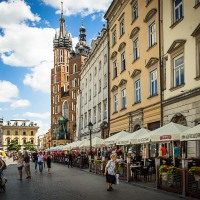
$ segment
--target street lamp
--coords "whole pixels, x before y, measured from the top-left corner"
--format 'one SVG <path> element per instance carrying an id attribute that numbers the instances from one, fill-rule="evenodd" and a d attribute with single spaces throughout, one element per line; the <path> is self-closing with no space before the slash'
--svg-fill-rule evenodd
<path id="1" fill-rule="evenodd" d="M 93 126 L 94 125 L 90 122 L 89 121 L 88 128 L 90 132 L 90 152 L 92 152 L 92 141 L 91 137 Z"/>
<path id="2" fill-rule="evenodd" d="M 50 144 L 51 140 L 48 140 L 49 146 L 49 150 L 50 148 Z"/>

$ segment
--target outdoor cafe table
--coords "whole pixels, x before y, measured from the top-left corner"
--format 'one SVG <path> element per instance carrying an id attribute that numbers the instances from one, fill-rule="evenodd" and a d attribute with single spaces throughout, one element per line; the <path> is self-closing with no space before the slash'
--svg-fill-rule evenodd
<path id="1" fill-rule="evenodd" d="M 136 179 L 137 181 L 137 169 L 140 169 L 141 167 L 141 165 L 132 165 L 130 166 L 131 172 L 131 177 L 133 177 L 135 181 Z M 134 178 L 133 176 L 133 171 L 134 172 Z"/>

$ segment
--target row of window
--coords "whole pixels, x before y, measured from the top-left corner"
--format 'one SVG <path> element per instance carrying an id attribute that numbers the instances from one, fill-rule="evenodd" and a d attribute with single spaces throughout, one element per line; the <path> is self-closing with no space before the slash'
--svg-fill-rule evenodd
<path id="1" fill-rule="evenodd" d="M 107 100 L 106 100 L 104 101 L 103 102 L 103 113 L 102 112 L 102 107 L 101 109 L 102 104 L 100 103 L 99 102 L 98 106 L 93 107 L 93 117 L 92 115 L 91 111 L 92 112 L 90 109 L 87 113 L 84 114 L 84 118 L 82 115 L 81 118 L 81 129 L 85 128 L 84 127 L 86 128 L 88 124 L 88 123 L 92 121 L 94 124 L 97 123 L 97 119 L 99 123 L 102 119 L 101 117 L 102 117 L 101 115 L 103 114 L 103 117 L 105 120 L 107 117 Z M 98 120 L 97 118 L 98 116 Z"/>
<path id="2" fill-rule="evenodd" d="M 158 93 L 158 91 L 157 70 L 153 70 L 155 71 L 150 72 L 150 95 L 151 97 L 157 95 Z M 134 91 L 133 97 L 134 95 L 134 104 L 142 102 L 141 101 L 141 83 L 140 79 L 137 79 L 134 83 L 133 89 Z M 121 110 L 125 109 L 127 106 L 126 88 L 123 88 L 121 91 Z M 118 94 L 116 91 L 113 96 L 113 104 L 114 112 L 118 112 Z"/>
<path id="3" fill-rule="evenodd" d="M 58 95 L 54 96 L 56 97 L 53 96 L 52 100 L 53 98 L 53 105 L 55 103 L 56 104 L 60 102 L 60 96 Z"/>
<path id="4" fill-rule="evenodd" d="M 148 25 L 148 34 L 149 38 L 148 43 L 148 48 L 151 48 L 156 42 L 156 25 L 155 21 Z M 132 10 L 132 19 L 133 21 L 137 19 L 138 15 L 138 9 L 137 0 L 134 5 L 133 3 Z M 120 29 L 119 31 L 120 35 L 120 38 L 125 32 L 124 18 L 122 18 L 119 25 Z M 137 57 L 133 59 L 136 60 L 139 55 L 137 55 L 138 51 L 137 48 L 139 48 L 138 43 L 138 38 L 134 40 L 133 44 L 134 48 L 133 46 L 134 52 L 136 49 L 136 54 L 134 54 L 135 57 Z M 116 27 L 112 32 L 112 45 L 114 46 L 117 42 L 117 34 Z"/>
<path id="5" fill-rule="evenodd" d="M 8 138 L 5 140 L 7 141 L 7 145 L 9 145 L 11 141 L 11 140 L 12 139 Z M 24 145 L 25 143 L 26 145 L 27 141 L 24 137 L 22 140 Z M 19 139 L 17 138 L 13 139 L 15 140 L 18 145 L 19 143 Z M 30 143 L 33 144 L 34 144 L 34 139 L 30 139 Z"/>
<path id="6" fill-rule="evenodd" d="M 183 84 L 184 84 L 184 58 L 183 54 L 181 54 L 174 58 L 174 66 L 173 70 L 174 78 L 173 83 L 174 81 L 174 86 L 172 87 L 177 87 Z M 158 94 L 158 74 L 157 70 L 154 70 L 150 72 L 149 76 L 150 84 L 149 82 L 150 88 L 150 97 L 155 96 Z M 139 79 L 134 82 L 134 88 L 133 86 L 134 94 L 134 103 L 137 103 L 141 102 L 141 83 L 140 79 Z M 122 89 L 121 92 L 121 109 L 127 108 L 126 107 L 126 89 Z M 115 93 L 113 96 L 113 104 L 114 112 L 118 112 L 118 93 Z"/>
<path id="7" fill-rule="evenodd" d="M 107 74 L 104 74 L 104 89 L 107 85 Z M 99 79 L 99 93 L 101 90 L 101 79 Z M 85 81 L 85 87 L 87 87 L 88 83 L 87 82 L 87 78 Z M 84 87 L 84 82 L 82 85 L 83 89 Z M 90 75 L 91 75 L 91 74 L 90 73 Z"/>
<path id="8" fill-rule="evenodd" d="M 156 42 L 156 35 L 155 22 L 153 22 L 149 27 L 149 47 L 153 46 Z M 133 41 L 133 61 L 137 60 L 139 57 L 139 39 L 137 36 Z M 122 73 L 125 69 L 126 71 L 126 62 L 125 51 L 121 53 L 121 71 Z M 117 60 L 114 60 L 113 63 L 113 78 L 117 77 L 118 73 L 118 65 Z"/>
<path id="9" fill-rule="evenodd" d="M 92 89 L 89 89 L 89 97 L 86 91 L 85 96 L 85 103 L 86 105 L 89 99 L 89 102 L 92 98 Z M 100 78 L 98 86 L 98 92 L 99 94 L 102 90 L 102 82 Z M 94 84 L 93 94 L 95 94 L 93 96 L 95 97 L 97 94 L 97 84 Z M 105 79 L 104 82 L 104 88 L 108 87 L 107 86 L 107 77 L 105 74 L 104 79 Z"/>
<path id="10" fill-rule="evenodd" d="M 66 50 L 67 54 L 65 55 L 65 50 L 63 49 L 57 49 L 54 55 L 55 57 L 54 56 L 55 62 L 55 63 L 60 62 L 61 63 L 65 62 L 65 56 L 68 58 L 69 56 L 69 52 L 67 51 Z"/>
<path id="11" fill-rule="evenodd" d="M 6 133 L 7 135 L 11 135 L 11 131 L 9 130 L 7 130 Z M 14 135 L 19 135 L 19 131 L 15 130 L 17 131 L 14 131 Z M 30 135 L 33 136 L 34 135 L 34 131 L 30 131 Z M 23 135 L 27 135 L 28 133 L 25 131 L 22 132 Z"/>

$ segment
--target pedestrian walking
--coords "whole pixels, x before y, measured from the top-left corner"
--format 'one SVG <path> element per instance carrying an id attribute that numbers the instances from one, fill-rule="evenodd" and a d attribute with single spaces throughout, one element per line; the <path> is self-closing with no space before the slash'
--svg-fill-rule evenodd
<path id="1" fill-rule="evenodd" d="M 43 168 L 43 162 L 44 162 L 43 158 L 44 158 L 42 153 L 40 150 L 38 157 L 39 170 L 42 174 Z"/>
<path id="2" fill-rule="evenodd" d="M 18 154 L 19 155 L 17 155 L 15 160 L 17 160 L 18 174 L 19 172 L 19 179 L 17 180 L 22 180 L 22 175 L 23 175 L 22 171 L 23 167 L 23 163 L 24 159 L 22 155 L 22 153 L 19 149 Z"/>
<path id="3" fill-rule="evenodd" d="M 37 150 L 32 154 L 32 158 L 35 165 L 35 172 L 37 172 L 38 158 L 38 154 Z"/>
<path id="4" fill-rule="evenodd" d="M 111 160 L 109 160 L 105 168 L 105 172 L 104 175 L 106 176 L 106 180 L 108 184 L 107 191 L 111 191 L 113 190 L 112 185 L 113 184 L 117 183 L 116 182 L 115 171 L 115 163 L 117 156 L 117 154 L 111 154 Z"/>
<path id="5" fill-rule="evenodd" d="M 2 158 L 0 156 L 0 178 L 3 173 L 3 169 L 4 171 L 6 169 L 6 165 Z"/>
<path id="6" fill-rule="evenodd" d="M 46 161 L 47 162 L 48 174 L 50 174 L 51 165 L 51 161 L 52 157 L 51 158 L 50 152 L 47 152 L 47 156 Z"/>
<path id="7" fill-rule="evenodd" d="M 70 149 L 69 153 L 68 157 L 69 156 L 68 167 L 69 169 L 69 165 L 70 165 L 72 169 L 72 151 Z"/>
<path id="8" fill-rule="evenodd" d="M 0 156 L 0 193 L 2 189 L 4 192 L 5 190 L 5 185 L 7 181 L 7 180 L 4 174 L 4 170 L 6 169 L 6 164 L 2 158 Z"/>
<path id="9" fill-rule="evenodd" d="M 29 156 L 27 151 L 25 151 L 24 156 L 24 161 L 25 171 L 27 175 L 26 179 L 31 179 L 30 164 L 30 156 Z"/>
<path id="10" fill-rule="evenodd" d="M 44 167 L 44 169 L 46 165 L 46 161 L 47 157 L 46 152 L 43 152 L 43 159 L 44 163 L 43 161 Z"/>

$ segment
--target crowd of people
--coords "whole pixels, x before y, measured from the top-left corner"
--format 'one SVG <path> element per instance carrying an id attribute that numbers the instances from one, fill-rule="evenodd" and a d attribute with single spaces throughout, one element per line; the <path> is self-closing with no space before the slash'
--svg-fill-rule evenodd
<path id="1" fill-rule="evenodd" d="M 50 173 L 52 156 L 51 156 L 50 152 L 41 152 L 43 151 L 38 152 L 37 150 L 32 153 L 30 153 L 27 151 L 22 152 L 20 149 L 19 151 L 12 154 L 13 160 L 17 162 L 17 167 L 19 175 L 19 179 L 17 180 L 22 180 L 23 174 L 23 169 L 24 169 L 27 176 L 26 175 L 26 179 L 31 179 L 31 177 L 30 162 L 33 161 L 34 162 L 35 172 L 39 169 L 40 174 L 41 173 L 43 172 L 43 168 L 47 166 L 48 172 L 49 175 Z M 0 159 L 0 177 L 2 176 L 3 172 L 6 168 L 6 164 L 4 160 L 1 157 Z"/>

